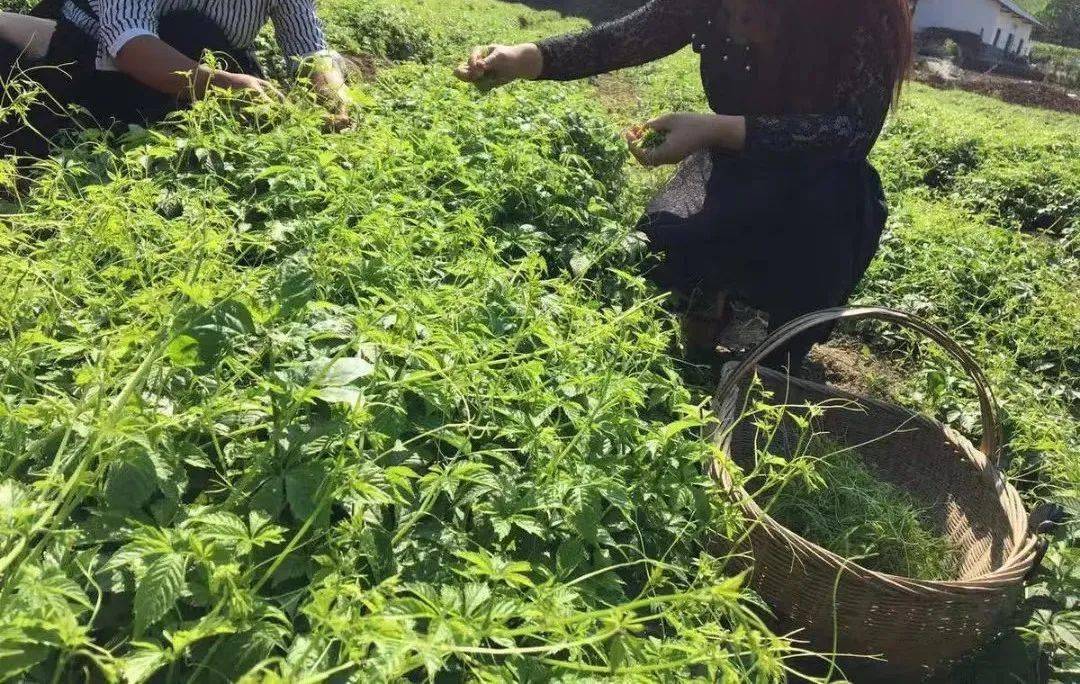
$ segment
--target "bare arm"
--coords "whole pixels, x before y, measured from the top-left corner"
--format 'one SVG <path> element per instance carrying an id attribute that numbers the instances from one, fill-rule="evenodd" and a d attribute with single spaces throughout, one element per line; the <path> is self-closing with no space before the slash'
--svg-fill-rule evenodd
<path id="1" fill-rule="evenodd" d="M 115 59 L 117 66 L 125 73 L 147 87 L 182 99 L 195 100 L 202 98 L 210 85 L 233 89 L 249 89 L 261 92 L 272 92 L 272 86 L 254 77 L 213 69 L 195 62 L 155 36 L 142 34 L 124 44 Z"/>

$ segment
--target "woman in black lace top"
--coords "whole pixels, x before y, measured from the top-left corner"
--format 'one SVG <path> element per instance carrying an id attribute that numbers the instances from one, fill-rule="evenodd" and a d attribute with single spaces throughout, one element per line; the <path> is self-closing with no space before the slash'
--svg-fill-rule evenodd
<path id="1" fill-rule="evenodd" d="M 701 77 L 713 114 L 676 113 L 659 117 L 649 125 L 668 134 L 661 146 L 645 150 L 628 134 L 631 152 L 645 165 L 682 163 L 674 178 L 650 206 L 641 227 L 662 259 L 651 275 L 657 282 L 691 302 L 687 340 L 707 349 L 713 347 L 731 297 L 768 312 L 773 327 L 809 311 L 845 303 L 875 254 L 887 214 L 880 179 L 867 160 L 912 57 L 909 0 L 652 0 L 630 15 L 579 34 L 551 38 L 538 43 L 478 49 L 457 72 L 462 79 L 499 85 L 518 79 L 572 80 L 653 61 L 691 44 L 701 58 Z M 789 359 L 795 366 L 819 337 L 810 336 L 791 346 Z"/>

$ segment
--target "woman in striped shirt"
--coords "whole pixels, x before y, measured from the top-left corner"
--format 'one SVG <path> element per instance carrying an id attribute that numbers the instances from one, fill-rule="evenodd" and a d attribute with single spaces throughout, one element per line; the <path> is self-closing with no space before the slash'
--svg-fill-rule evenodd
<path id="1" fill-rule="evenodd" d="M 348 123 L 342 98 L 343 78 L 332 60 L 308 60 L 319 55 L 329 55 L 326 39 L 315 13 L 314 0 L 45 0 L 27 16 L 0 12 L 0 80 L 25 71 L 62 105 L 80 105 L 99 122 L 152 123 L 191 100 L 202 98 L 210 86 L 272 95 L 276 93 L 250 51 L 263 25 L 272 21 L 279 46 L 292 67 L 319 62 L 322 68 L 308 70 L 312 83 L 333 105 L 332 126 L 341 127 Z M 44 145 L 31 139 L 21 121 L 0 124 L 0 145 L 21 153 L 44 152 Z M 47 135 L 63 126 L 64 118 L 50 108 L 42 107 L 32 113 L 32 127 Z M 202 55 L 209 50 L 221 59 L 217 68 L 202 64 Z"/>

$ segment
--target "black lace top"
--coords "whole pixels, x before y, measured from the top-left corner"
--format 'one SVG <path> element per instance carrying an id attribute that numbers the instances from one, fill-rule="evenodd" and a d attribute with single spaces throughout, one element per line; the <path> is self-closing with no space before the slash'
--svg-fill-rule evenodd
<path id="1" fill-rule="evenodd" d="M 690 43 L 702 56 L 702 81 L 712 109 L 718 113 L 746 115 L 747 133 L 744 155 L 751 158 L 831 161 L 865 159 L 880 132 L 891 104 L 891 85 L 875 42 L 868 31 L 861 29 L 850 39 L 854 58 L 847 77 L 834 84 L 836 108 L 818 113 L 757 112 L 747 105 L 743 95 L 751 88 L 762 43 L 726 6 L 748 4 L 721 0 L 652 0 L 638 10 L 618 20 L 596 26 L 581 33 L 551 38 L 538 43 L 545 64 L 541 78 L 552 80 L 573 80 L 649 62 L 674 53 Z M 756 12 L 767 18 L 768 13 Z"/>

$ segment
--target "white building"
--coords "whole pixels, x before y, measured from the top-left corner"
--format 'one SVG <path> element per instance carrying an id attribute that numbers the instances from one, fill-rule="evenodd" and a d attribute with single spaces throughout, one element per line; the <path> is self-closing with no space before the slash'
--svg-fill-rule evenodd
<path id="1" fill-rule="evenodd" d="M 1013 57 L 1027 58 L 1032 48 L 1031 34 L 1034 28 L 1040 25 L 1038 20 L 1011 0 L 918 0 L 914 17 L 914 28 L 917 33 L 930 29 L 937 29 L 978 36 L 982 43 L 984 56 Z"/>

